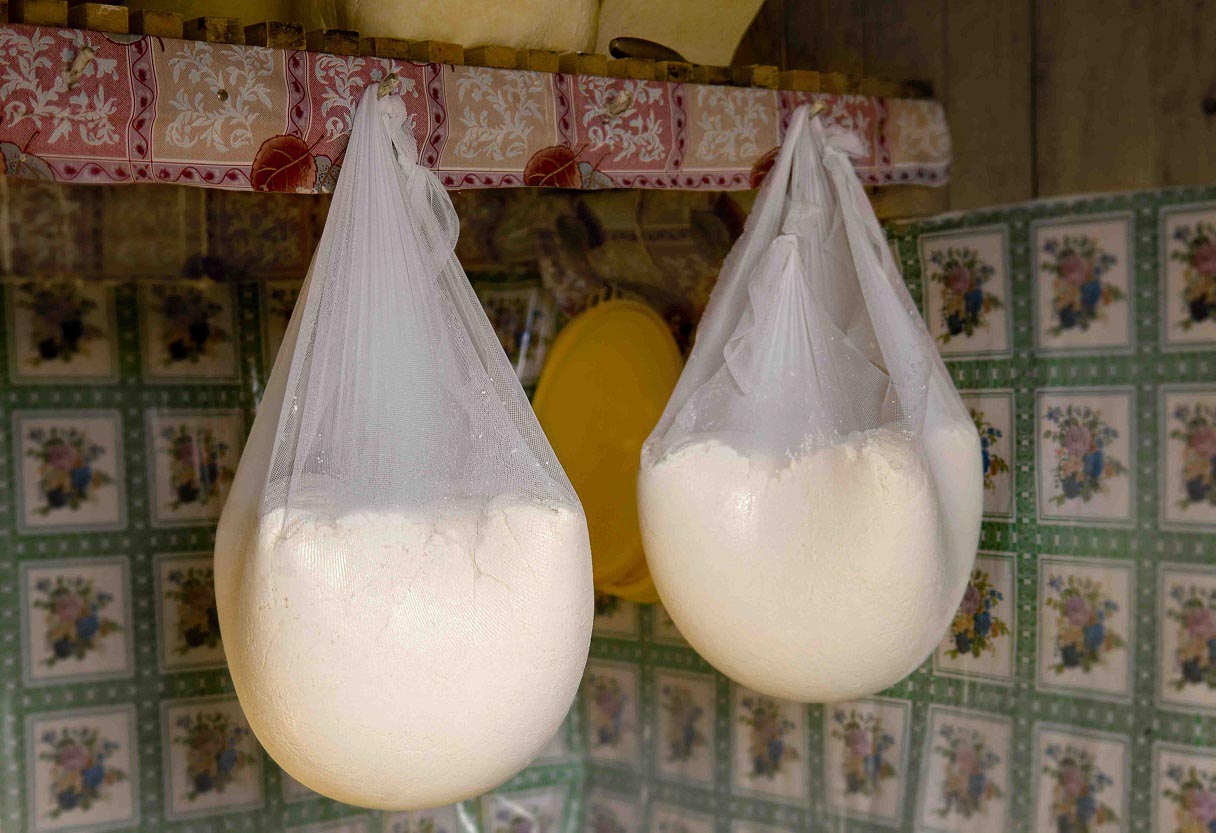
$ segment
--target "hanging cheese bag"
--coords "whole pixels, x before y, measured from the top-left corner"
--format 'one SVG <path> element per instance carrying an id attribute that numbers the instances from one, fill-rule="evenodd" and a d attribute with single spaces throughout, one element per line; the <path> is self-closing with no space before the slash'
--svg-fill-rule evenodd
<path id="1" fill-rule="evenodd" d="M 304 785 L 345 803 L 384 809 L 416 809 L 452 803 L 490 790 L 526 766 L 559 729 L 579 685 L 590 637 L 593 601 L 589 545 L 584 515 L 454 254 L 459 224 L 446 193 L 432 172 L 420 166 L 401 98 L 367 91 L 361 100 L 325 229 L 258 411 L 217 535 L 215 565 L 218 608 L 226 655 L 241 705 L 256 736 L 277 763 Z"/>
<path id="2" fill-rule="evenodd" d="M 729 677 L 766 695 L 802 701 L 829 702 L 875 693 L 912 672 L 939 642 L 963 595 L 976 550 L 983 498 L 979 438 L 900 275 L 849 158 L 859 139 L 826 127 L 805 105 L 795 112 L 776 162 L 763 185 L 744 232 L 728 257 L 698 330 L 694 349 L 666 409 L 643 449 L 639 481 L 639 515 L 647 561 L 661 600 L 681 633 L 701 655 Z"/>

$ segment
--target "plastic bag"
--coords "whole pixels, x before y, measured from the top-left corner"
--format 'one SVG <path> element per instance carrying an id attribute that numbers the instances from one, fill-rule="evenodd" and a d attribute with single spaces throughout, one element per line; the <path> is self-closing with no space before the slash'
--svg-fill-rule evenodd
<path id="1" fill-rule="evenodd" d="M 683 636 L 721 672 L 762 693 L 794 700 L 827 702 L 865 695 L 887 687 L 915 669 L 940 640 L 963 595 L 976 549 L 983 498 L 979 438 L 899 273 L 847 153 L 859 140 L 831 132 L 803 106 L 794 113 L 783 147 L 759 195 L 744 233 L 728 257 L 699 328 L 695 347 L 660 421 L 644 446 L 639 481 L 639 511 L 647 560 L 663 603 Z"/>
<path id="2" fill-rule="evenodd" d="M 415 809 L 443 805 L 488 791 L 527 765 L 558 730 L 577 691 L 589 644 L 593 604 L 589 546 L 583 510 L 536 421 L 519 383 L 454 254 L 459 224 L 443 187 L 419 164 L 401 100 L 368 90 L 357 110 L 342 173 L 313 263 L 275 364 L 218 529 L 216 549 L 217 602 L 228 662 L 242 707 L 257 738 L 279 764 L 304 785 L 342 802 L 385 809 Z"/>

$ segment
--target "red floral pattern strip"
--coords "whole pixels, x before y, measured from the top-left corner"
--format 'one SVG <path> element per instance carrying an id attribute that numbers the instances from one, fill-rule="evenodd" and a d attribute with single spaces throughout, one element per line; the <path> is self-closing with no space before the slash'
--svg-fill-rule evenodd
<path id="1" fill-rule="evenodd" d="M 164 182 L 233 189 L 317 193 L 334 189 L 356 104 L 366 86 L 396 72 L 423 163 L 433 168 L 448 187 L 677 188 L 691 190 L 730 190 L 754 187 L 766 171 L 794 108 L 805 101 L 824 100 L 826 119 L 860 136 L 867 153 L 854 162 L 864 183 L 940 185 L 947 182 L 951 152 L 944 111 L 936 102 L 705 86 L 431 64 L 20 25 L 0 26 L 0 175 L 80 183 Z M 79 77 L 70 82 L 65 72 L 85 46 L 93 53 Z"/>

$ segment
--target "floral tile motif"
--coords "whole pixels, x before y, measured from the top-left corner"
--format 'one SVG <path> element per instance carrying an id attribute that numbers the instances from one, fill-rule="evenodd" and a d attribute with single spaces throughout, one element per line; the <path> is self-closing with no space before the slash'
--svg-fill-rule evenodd
<path id="1" fill-rule="evenodd" d="M 975 831 L 1001 833 L 1007 829 L 1010 797 L 1009 764 L 1012 736 L 1012 725 L 1010 719 L 931 704 L 922 760 L 922 773 L 917 818 L 918 829 L 948 833 Z"/>
<path id="2" fill-rule="evenodd" d="M 1012 392 L 989 392 L 969 391 L 961 394 L 981 439 L 984 493 L 984 516 L 990 519 L 1013 519 L 1015 512 L 1015 473 L 1014 403 Z"/>
<path id="3" fill-rule="evenodd" d="M 213 558 L 211 553 L 191 554 L 160 554 L 153 559 L 156 605 L 159 664 L 162 672 L 189 668 L 224 667 L 225 663 L 215 596 Z"/>
<path id="4" fill-rule="evenodd" d="M 902 813 L 903 796 L 907 779 L 910 702 L 883 698 L 866 699 L 824 706 L 825 784 L 827 805 L 832 812 L 885 824 L 898 824 Z"/>
<path id="5" fill-rule="evenodd" d="M 1159 442 L 1162 458 L 1159 468 L 1159 481 L 1162 525 L 1171 528 L 1199 530 L 1216 530 L 1216 386 L 1178 388 L 1163 386 L 1161 390 L 1161 436 Z"/>
<path id="6" fill-rule="evenodd" d="M 1216 347 L 1216 204 L 1169 207 L 1162 211 L 1160 232 L 1162 289 L 1161 296 L 1162 347 L 1167 350 Z"/>
<path id="7" fill-rule="evenodd" d="M 655 770 L 660 776 L 706 784 L 713 784 L 715 744 L 715 682 L 713 676 L 660 670 L 655 673 L 656 718 L 655 723 Z"/>
<path id="8" fill-rule="evenodd" d="M 121 417 L 117 411 L 107 410 L 52 412 L 14 411 L 14 447 L 17 453 L 16 467 L 20 474 L 20 510 L 18 525 L 21 532 L 99 531 L 125 528 L 124 470 L 121 437 Z"/>
<path id="9" fill-rule="evenodd" d="M 235 697 L 208 697 L 185 700 L 169 700 L 162 703 L 162 728 L 166 816 L 173 820 L 253 808 L 262 805 L 262 750 L 253 736 Z"/>
<path id="10" fill-rule="evenodd" d="M 1035 796 L 1035 833 L 1057 833 L 1064 830 L 1073 833 L 1122 833 L 1127 830 L 1129 783 L 1129 746 L 1127 737 L 1049 724 L 1038 724 L 1035 728 L 1034 790 Z"/>
<path id="11" fill-rule="evenodd" d="M 594 791 L 588 796 L 587 815 L 585 829 L 586 833 L 639 833 L 640 829 L 638 818 L 638 802 L 626 796 L 614 797 L 604 792 Z"/>
<path id="12" fill-rule="evenodd" d="M 1039 637 L 1036 686 L 1040 688 L 1122 700 L 1131 699 L 1133 620 L 1131 609 L 1134 598 L 1132 565 L 1128 562 L 1098 559 L 1042 557 L 1040 561 L 1038 613 Z"/>
<path id="13" fill-rule="evenodd" d="M 935 673 L 988 679 L 1009 682 L 1013 680 L 1016 642 L 1016 559 L 1012 554 L 980 553 L 977 557 L 964 597 L 943 641 L 934 654 L 933 665 Z"/>
<path id="14" fill-rule="evenodd" d="M 1158 582 L 1159 594 L 1157 614 L 1158 640 L 1157 699 L 1163 707 L 1216 713 L 1216 566 L 1175 564 L 1160 564 Z"/>
<path id="15" fill-rule="evenodd" d="M 1032 232 L 1035 277 L 1035 343 L 1039 353 L 1047 353 L 1130 349 L 1132 342 L 1132 247 L 1133 231 L 1131 215 L 1066 222 L 1052 221 L 1034 224 Z"/>
<path id="16" fill-rule="evenodd" d="M 950 358 L 974 358 L 1007 355 L 1011 352 L 1009 313 L 1010 285 L 1007 230 L 1003 225 L 989 228 L 920 236 L 919 242 L 925 298 L 925 321 L 943 356 Z"/>
<path id="17" fill-rule="evenodd" d="M 9 362 L 11 378 L 16 382 L 57 383 L 75 381 L 103 382 L 116 380 L 118 371 L 114 289 L 98 281 L 63 280 L 59 281 L 41 280 L 7 282 L 5 303 L 9 316 Z"/>
<path id="18" fill-rule="evenodd" d="M 596 592 L 594 607 L 593 634 L 599 635 L 637 639 L 640 633 L 639 614 L 639 605 L 609 594 Z"/>
<path id="19" fill-rule="evenodd" d="M 1153 749 L 1153 797 L 1152 830 L 1156 833 L 1209 833 L 1216 824 L 1216 749 L 1156 742 Z"/>
<path id="20" fill-rule="evenodd" d="M 1041 519 L 1047 521 L 1078 521 L 1129 525 L 1133 521 L 1134 457 L 1132 442 L 1134 405 L 1132 391 L 1068 390 L 1039 390 L 1036 396 L 1038 511 Z"/>
<path id="21" fill-rule="evenodd" d="M 235 474 L 244 435 L 241 412 L 233 410 L 186 411 L 155 410 L 147 414 L 148 459 L 151 494 L 152 522 L 157 526 L 192 524 L 218 519 Z"/>
<path id="22" fill-rule="evenodd" d="M 807 757 L 805 717 L 805 707 L 797 703 L 770 698 L 733 683 L 731 721 L 733 737 L 732 770 L 732 790 L 738 793 L 755 794 L 787 801 L 801 801 L 807 798 Z"/>
<path id="23" fill-rule="evenodd" d="M 592 660 L 588 662 L 583 683 L 583 698 L 586 710 L 585 728 L 587 745 L 591 759 L 599 762 L 632 766 L 637 766 L 640 749 L 639 672 L 636 666 Z"/>
<path id="24" fill-rule="evenodd" d="M 456 806 L 453 805 L 434 809 L 410 812 L 389 813 L 384 816 L 383 833 L 461 833 Z"/>
<path id="25" fill-rule="evenodd" d="M 671 617 L 660 602 L 650 606 L 652 613 L 652 639 L 657 642 L 682 646 L 688 646 L 687 642 L 679 631 Z"/>
<path id="26" fill-rule="evenodd" d="M 549 787 L 526 791 L 497 792 L 484 797 L 482 802 L 483 820 L 483 830 L 487 833 L 559 833 L 563 828 L 566 801 L 564 788 L 560 787 Z"/>
<path id="27" fill-rule="evenodd" d="M 139 807 L 134 786 L 139 783 L 135 709 L 129 706 L 31 715 L 26 718 L 26 768 L 29 829 L 38 833 L 45 831 L 102 831 L 138 825 Z"/>
<path id="28" fill-rule="evenodd" d="M 127 558 L 102 558 L 28 562 L 21 564 L 23 680 L 27 686 L 61 682 L 77 682 L 129 677 L 134 673 L 133 648 Z"/>
<path id="29" fill-rule="evenodd" d="M 298 280 L 276 280 L 261 282 L 263 321 L 263 365 L 267 372 L 272 368 L 285 337 L 289 322 L 302 289 L 302 282 Z"/>
<path id="30" fill-rule="evenodd" d="M 552 295 L 539 285 L 507 286 L 483 284 L 476 288 L 479 299 L 498 337 L 522 384 L 531 385 L 537 382 L 554 335 L 555 305 Z"/>
<path id="31" fill-rule="evenodd" d="M 143 345 L 143 372 L 149 382 L 196 382 L 235 381 L 238 375 L 237 342 L 231 285 L 207 280 L 144 281 L 139 288 Z"/>
<path id="32" fill-rule="evenodd" d="M 714 833 L 715 821 L 713 816 L 673 805 L 656 802 L 651 802 L 649 809 L 650 818 L 647 833 Z"/>

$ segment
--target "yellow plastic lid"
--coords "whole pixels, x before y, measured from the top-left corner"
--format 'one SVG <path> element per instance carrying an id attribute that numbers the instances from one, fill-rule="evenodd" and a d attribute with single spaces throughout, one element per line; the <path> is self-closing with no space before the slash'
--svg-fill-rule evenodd
<path id="1" fill-rule="evenodd" d="M 662 413 L 683 367 L 680 352 L 663 319 L 648 306 L 635 300 L 607 300 L 575 317 L 556 337 L 540 377 L 533 402 L 536 415 L 582 503 L 588 520 L 595 589 L 637 602 L 648 603 L 659 601 L 644 558 L 637 513 L 636 485 L 641 447 Z"/>

